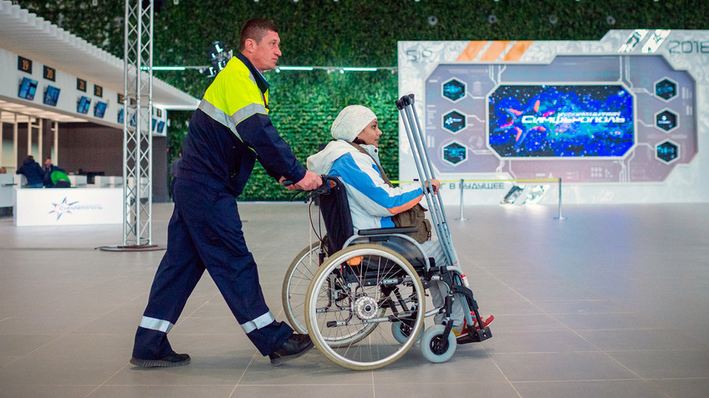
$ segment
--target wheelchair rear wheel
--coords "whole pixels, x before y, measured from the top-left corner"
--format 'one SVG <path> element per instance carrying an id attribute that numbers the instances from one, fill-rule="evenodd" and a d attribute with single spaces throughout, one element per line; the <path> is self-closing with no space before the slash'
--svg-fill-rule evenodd
<path id="1" fill-rule="evenodd" d="M 315 242 L 299 252 L 292 261 L 284 277 L 282 288 L 282 304 L 287 319 L 295 331 L 302 334 L 307 333 L 307 329 L 305 325 L 304 307 L 308 287 L 319 266 L 321 249 L 320 242 Z"/>
<path id="2" fill-rule="evenodd" d="M 356 370 L 366 370 L 379 368 L 395 362 L 413 346 L 424 324 L 425 306 L 424 288 L 413 266 L 401 255 L 383 246 L 371 244 L 362 244 L 349 247 L 332 255 L 321 266 L 310 284 L 306 298 L 305 322 L 315 345 L 329 359 L 341 366 Z M 400 342 L 391 334 L 391 323 L 404 322 L 411 326 L 411 333 Z"/>

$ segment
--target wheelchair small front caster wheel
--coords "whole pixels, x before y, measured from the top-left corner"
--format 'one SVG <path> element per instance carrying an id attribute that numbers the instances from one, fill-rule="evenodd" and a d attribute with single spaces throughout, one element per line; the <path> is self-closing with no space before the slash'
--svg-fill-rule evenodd
<path id="1" fill-rule="evenodd" d="M 445 325 L 436 325 L 427 329 L 426 329 L 420 341 L 421 349 L 424 357 L 431 362 L 436 363 L 442 363 L 451 359 L 455 352 L 457 345 L 456 337 L 452 331 L 448 334 L 447 338 L 444 338 L 443 333 L 445 329 Z"/>

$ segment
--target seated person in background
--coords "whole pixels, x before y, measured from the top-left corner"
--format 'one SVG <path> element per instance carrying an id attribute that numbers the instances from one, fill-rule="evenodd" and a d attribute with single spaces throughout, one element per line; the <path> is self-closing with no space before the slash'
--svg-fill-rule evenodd
<path id="1" fill-rule="evenodd" d="M 369 108 L 359 105 L 352 105 L 344 108 L 338 115 L 331 127 L 332 141 L 323 149 L 307 159 L 307 168 L 319 174 L 326 174 L 338 177 L 344 184 L 347 194 L 354 229 L 387 228 L 395 227 L 392 216 L 410 209 L 420 202 L 423 196 L 423 191 L 419 184 L 406 187 L 392 187 L 379 161 L 378 144 L 381 133 L 376 116 Z M 464 326 L 462 307 L 455 300 L 453 309 L 454 331 L 460 340 L 469 332 Z M 426 255 L 433 257 L 440 263 L 442 252 L 439 244 L 428 239 L 422 246 Z M 431 284 L 432 298 L 436 307 L 442 307 L 444 300 L 445 288 L 439 282 Z M 439 180 L 432 180 L 425 183 L 436 191 L 440 185 Z M 483 320 L 486 327 L 493 319 L 492 315 Z"/>
<path id="2" fill-rule="evenodd" d="M 22 165 L 17 169 L 16 174 L 20 175 L 24 175 L 27 181 L 25 187 L 30 188 L 43 188 L 43 178 L 44 174 L 42 169 L 40 165 L 35 161 L 32 155 L 28 155 L 24 160 Z"/>
<path id="3" fill-rule="evenodd" d="M 68 176 L 66 171 L 52 164 L 52 159 L 48 156 L 44 161 L 44 175 L 43 182 L 45 187 L 50 188 L 67 188 L 71 187 L 71 182 Z"/>
<path id="4" fill-rule="evenodd" d="M 0 174 L 5 174 L 7 173 L 7 169 L 4 167 L 0 167 Z"/>

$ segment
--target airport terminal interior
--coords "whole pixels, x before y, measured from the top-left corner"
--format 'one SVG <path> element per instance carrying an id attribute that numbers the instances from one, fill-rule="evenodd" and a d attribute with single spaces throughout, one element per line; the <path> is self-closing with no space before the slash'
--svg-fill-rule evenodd
<path id="1" fill-rule="evenodd" d="M 312 397 L 460 396 L 517 397 L 704 397 L 709 389 L 708 291 L 709 207 L 705 204 L 685 205 L 567 206 L 567 219 L 559 223 L 551 209 L 509 209 L 492 206 L 467 207 L 464 222 L 451 220 L 452 235 L 483 313 L 495 314 L 491 340 L 459 346 L 449 363 L 428 363 L 416 346 L 393 365 L 373 371 L 353 371 L 336 366 L 315 349 L 277 368 L 255 350 L 235 321 L 213 281 L 205 273 L 169 337 L 175 350 L 191 354 L 193 363 L 181 368 L 140 370 L 128 364 L 133 338 L 162 252 L 108 253 L 94 248 L 114 242 L 121 226 L 68 226 L 60 232 L 34 227 L 16 229 L 8 219 L 0 222 L 2 247 L 0 327 L 0 397 L 288 397 L 304 395 Z M 277 318 L 284 319 L 281 303 L 281 284 L 287 267 L 294 255 L 308 244 L 307 207 L 301 203 L 240 203 L 245 234 L 256 259 L 266 300 Z M 164 246 L 171 205 L 163 204 L 155 208 L 155 243 Z"/>
<path id="2" fill-rule="evenodd" d="M 545 0 L 539 1 L 441 1 L 305 0 L 205 2 L 178 0 L 0 1 L 0 397 L 319 397 L 703 398 L 709 396 L 709 19 L 709 3 L 699 0 L 630 2 Z M 385 206 L 380 191 L 360 189 L 345 172 L 314 193 L 287 189 L 289 169 L 278 182 L 266 168 L 292 155 L 302 164 L 333 139 L 364 160 L 362 180 L 399 199 L 407 196 L 391 186 L 420 191 L 420 195 Z M 268 312 L 239 323 L 235 316 L 262 307 L 238 246 L 234 202 L 269 313 L 315 341 L 308 352 L 285 344 L 275 351 L 290 359 L 276 366 L 249 339 L 274 325 Z M 420 200 L 432 225 L 432 239 L 415 242 L 411 229 L 398 234 L 356 226 L 363 215 L 342 206 L 344 198 L 377 202 L 376 226 L 408 225 L 387 217 Z M 157 269 L 166 253 L 187 259 L 193 243 L 208 266 L 175 323 L 169 313 L 179 289 L 169 273 L 178 266 Z M 267 126 L 257 134 L 278 134 L 289 146 L 259 146 L 264 152 L 237 199 L 233 194 L 246 169 L 230 169 L 228 178 L 204 166 L 205 159 L 244 165 L 254 135 L 239 135 L 255 119 Z M 279 34 L 280 48 L 264 50 L 254 37 L 247 44 L 272 56 L 268 61 L 240 48 L 240 27 L 253 18 L 267 18 L 264 38 Z M 143 340 L 168 333 L 173 350 L 192 357 L 175 365 L 176 356 L 141 357 L 133 352 L 138 325 Z M 235 91 L 224 89 L 235 72 L 248 74 L 253 96 L 238 111 L 221 109 Z M 168 244 L 168 228 L 176 201 L 181 208 L 170 235 L 179 240 L 179 224 L 192 228 L 189 244 Z M 371 151 L 373 113 L 377 120 L 378 161 L 343 142 L 356 140 Z M 167 300 L 150 298 L 154 280 L 166 280 Z M 215 261 L 230 264 L 229 273 L 212 267 Z M 236 305 L 243 291 L 253 305 Z M 342 109 L 354 109 L 345 124 Z M 195 157 L 195 145 L 210 146 Z"/>

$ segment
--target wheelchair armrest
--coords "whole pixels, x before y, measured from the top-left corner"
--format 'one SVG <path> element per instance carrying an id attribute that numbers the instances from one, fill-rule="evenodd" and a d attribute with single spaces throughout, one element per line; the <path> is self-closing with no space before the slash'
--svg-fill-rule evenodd
<path id="1" fill-rule="evenodd" d="M 358 231 L 358 235 L 363 236 L 367 236 L 387 234 L 404 234 L 413 233 L 417 231 L 417 227 L 413 226 L 407 227 L 401 227 L 383 228 L 361 229 Z"/>

